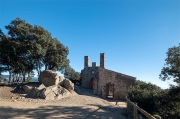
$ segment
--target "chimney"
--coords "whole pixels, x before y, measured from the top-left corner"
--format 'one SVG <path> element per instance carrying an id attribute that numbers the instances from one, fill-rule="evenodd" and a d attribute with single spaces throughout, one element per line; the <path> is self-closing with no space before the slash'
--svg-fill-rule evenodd
<path id="1" fill-rule="evenodd" d="M 89 59 L 89 58 L 90 57 L 86 56 L 84 58 L 84 68 L 89 67 L 89 61 L 90 63 Z"/>
<path id="2" fill-rule="evenodd" d="M 92 62 L 92 67 L 96 67 L 96 62 Z"/>
<path id="3" fill-rule="evenodd" d="M 101 53 L 100 56 L 100 67 L 105 68 L 105 53 Z"/>

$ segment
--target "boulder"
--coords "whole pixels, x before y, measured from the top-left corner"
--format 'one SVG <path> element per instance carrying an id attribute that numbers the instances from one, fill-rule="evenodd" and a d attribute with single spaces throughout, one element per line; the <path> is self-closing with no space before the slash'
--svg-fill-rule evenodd
<path id="1" fill-rule="evenodd" d="M 55 90 L 58 90 L 58 86 L 56 85 L 52 85 L 54 86 L 50 86 L 43 89 L 40 95 L 41 98 L 46 99 L 46 98 L 49 94 L 50 93 L 52 92 L 53 94 Z M 50 94 L 50 96 L 51 96 L 51 95 Z"/>
<path id="2" fill-rule="evenodd" d="M 45 85 L 46 87 L 49 86 L 55 85 L 59 84 L 59 75 L 55 72 L 51 70 L 46 70 L 42 72 L 41 71 L 39 78 L 38 79 L 39 83 L 41 83 Z"/>
<path id="3" fill-rule="evenodd" d="M 47 87 L 44 86 L 44 84 L 41 84 L 39 87 L 35 88 L 34 89 L 36 93 L 36 97 L 39 97 L 42 92 L 43 89 Z"/>
<path id="4" fill-rule="evenodd" d="M 55 99 L 55 95 L 52 91 L 48 93 L 44 99 L 49 100 L 54 100 Z"/>
<path id="5" fill-rule="evenodd" d="M 59 99 L 64 98 L 70 96 L 70 92 L 66 89 L 60 86 L 59 87 L 58 94 L 56 95 L 56 99 Z"/>
<path id="6" fill-rule="evenodd" d="M 69 92 L 70 91 L 74 90 L 74 85 L 70 80 L 66 79 L 63 81 L 63 85 L 65 89 L 66 88 Z"/>
<path id="7" fill-rule="evenodd" d="M 35 89 L 38 91 L 43 89 L 46 88 L 44 85 L 45 84 L 41 84 L 38 88 Z"/>
<path id="8" fill-rule="evenodd" d="M 26 85 L 25 85 L 22 87 L 23 89 L 26 93 L 30 93 L 32 91 L 33 87 Z"/>
<path id="9" fill-rule="evenodd" d="M 50 86 L 43 89 L 40 95 L 40 99 L 41 98 L 48 100 L 51 100 L 64 98 L 70 96 L 70 92 L 66 89 L 62 87 L 57 85 L 52 85 L 54 86 Z"/>
<path id="10" fill-rule="evenodd" d="M 59 85 L 62 86 L 63 86 L 63 84 L 64 78 L 61 76 L 59 76 Z"/>

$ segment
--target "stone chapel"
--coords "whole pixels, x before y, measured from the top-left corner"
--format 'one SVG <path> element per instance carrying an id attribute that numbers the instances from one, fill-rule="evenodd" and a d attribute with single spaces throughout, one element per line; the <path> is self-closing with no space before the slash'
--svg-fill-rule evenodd
<path id="1" fill-rule="evenodd" d="M 92 66 L 89 65 L 90 61 L 90 58 L 87 56 L 84 57 L 84 68 L 85 69 L 81 70 L 81 75 L 82 87 L 89 88 L 93 89 L 93 93 L 98 95 L 103 98 L 107 98 L 118 99 L 124 100 L 127 95 L 127 92 L 129 88 L 135 86 L 135 82 L 136 78 L 131 76 L 116 72 L 105 68 L 105 55 L 106 54 L 102 53 L 100 55 L 100 66 L 98 66 L 97 67 L 96 62 L 92 62 Z"/>

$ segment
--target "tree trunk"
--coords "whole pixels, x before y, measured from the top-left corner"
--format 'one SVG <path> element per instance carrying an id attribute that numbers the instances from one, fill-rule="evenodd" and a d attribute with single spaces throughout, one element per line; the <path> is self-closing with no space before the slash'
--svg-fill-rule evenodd
<path id="1" fill-rule="evenodd" d="M 14 82 L 15 78 L 15 74 L 13 72 L 13 77 L 12 82 Z"/>
<path id="2" fill-rule="evenodd" d="M 23 82 L 25 82 L 25 72 L 23 75 Z"/>
<path id="3" fill-rule="evenodd" d="M 16 74 L 16 83 L 18 80 L 18 74 Z"/>
<path id="4" fill-rule="evenodd" d="M 36 69 L 38 74 L 38 78 L 40 74 L 39 67 L 39 63 L 40 62 L 36 61 Z"/>
<path id="5" fill-rule="evenodd" d="M 9 72 L 9 84 L 11 80 L 11 78 L 12 72 L 10 70 Z"/>

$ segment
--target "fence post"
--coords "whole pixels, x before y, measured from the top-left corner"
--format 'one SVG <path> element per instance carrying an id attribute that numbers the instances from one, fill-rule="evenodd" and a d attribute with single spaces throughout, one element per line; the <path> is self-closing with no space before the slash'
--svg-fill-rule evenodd
<path id="1" fill-rule="evenodd" d="M 128 119 L 129 119 L 129 109 L 130 111 L 129 107 L 129 103 L 127 98 L 126 96 L 126 100 L 127 108 L 126 106 L 127 110 L 126 112 Z"/>
<path id="2" fill-rule="evenodd" d="M 133 118 L 136 119 L 137 119 L 137 107 L 135 106 L 133 106 Z M 133 103 L 136 105 L 137 105 L 137 103 Z"/>

